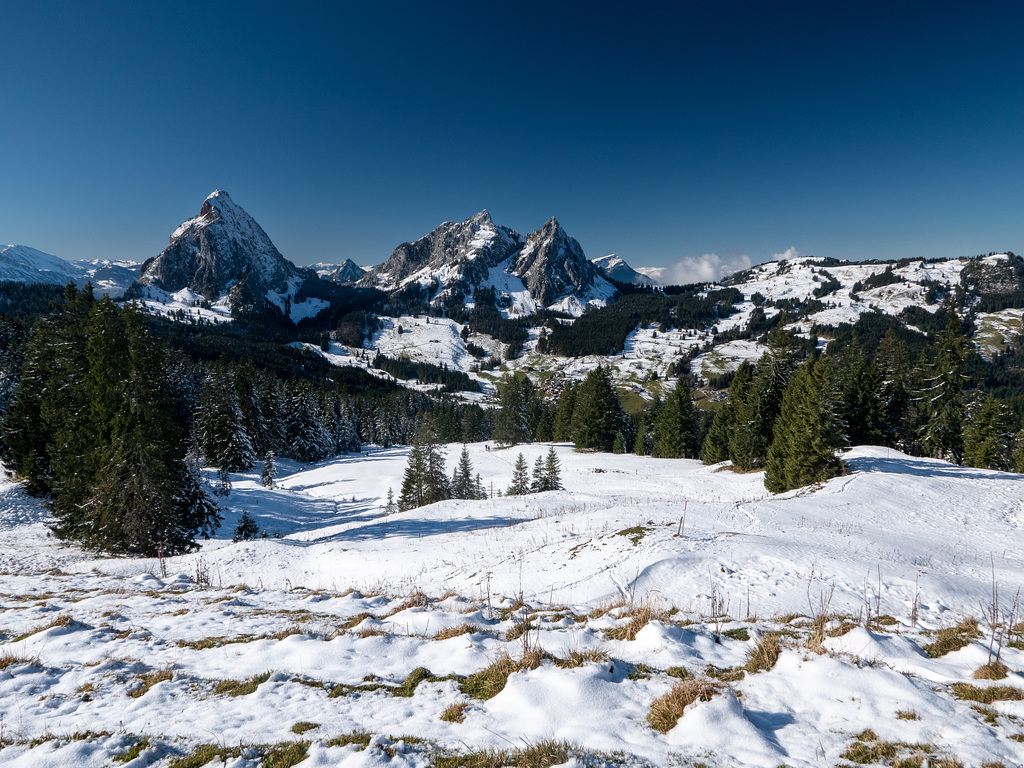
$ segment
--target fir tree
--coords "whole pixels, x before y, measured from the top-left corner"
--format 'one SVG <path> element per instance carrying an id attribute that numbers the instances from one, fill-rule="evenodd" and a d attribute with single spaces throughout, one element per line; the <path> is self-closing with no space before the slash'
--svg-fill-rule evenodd
<path id="1" fill-rule="evenodd" d="M 392 488 L 389 486 L 387 493 L 387 500 L 383 512 L 385 516 L 393 514 L 399 510 L 395 502 Z"/>
<path id="2" fill-rule="evenodd" d="M 457 465 L 454 471 L 451 486 L 452 497 L 458 499 L 471 499 L 478 498 L 474 483 L 474 473 L 467 446 L 464 445 Z"/>
<path id="3" fill-rule="evenodd" d="M 950 312 L 947 328 L 938 334 L 932 347 L 932 359 L 924 372 L 922 386 L 918 396 L 924 422 L 919 431 L 923 447 L 928 454 L 936 458 L 943 458 L 959 464 L 963 456 L 963 420 L 965 404 L 963 389 L 966 379 L 964 365 L 967 354 L 967 343 L 961 331 L 960 320 L 955 312 Z"/>
<path id="4" fill-rule="evenodd" d="M 544 460 L 539 455 L 535 461 L 532 472 L 530 487 L 530 493 L 538 493 L 544 491 L 544 477 L 545 473 L 544 466 Z"/>
<path id="5" fill-rule="evenodd" d="M 783 330 L 779 325 L 769 333 L 769 350 L 757 364 L 755 375 L 742 401 L 734 408 L 730 445 L 730 459 L 735 466 L 743 470 L 755 469 L 764 466 L 774 433 L 774 423 L 780 412 L 783 395 L 792 373 L 794 353 L 793 335 Z"/>
<path id="6" fill-rule="evenodd" d="M 1002 470 L 1014 469 L 1014 434 L 1012 414 L 1003 403 L 990 394 L 980 404 L 974 401 L 969 409 L 969 414 L 964 431 L 964 444 L 963 461 L 965 465 L 969 466 Z"/>
<path id="7" fill-rule="evenodd" d="M 745 400 L 753 375 L 753 369 L 748 361 L 743 361 L 735 373 L 729 389 L 728 399 L 715 415 L 710 428 L 702 443 L 701 459 L 704 464 L 714 464 L 729 459 L 731 441 L 738 408 Z"/>
<path id="8" fill-rule="evenodd" d="M 697 434 L 698 430 L 697 420 L 692 398 L 692 392 L 686 377 L 681 377 L 675 388 L 662 405 L 654 427 L 655 437 L 655 455 L 662 458 L 695 458 L 698 452 Z"/>
<path id="9" fill-rule="evenodd" d="M 614 443 L 615 435 L 621 428 L 624 419 L 624 415 L 607 368 L 600 366 L 591 371 L 579 387 L 572 419 L 572 438 L 578 450 L 594 450 L 610 452 Z"/>
<path id="10" fill-rule="evenodd" d="M 258 537 L 260 529 L 252 515 L 247 510 L 243 510 L 233 534 L 233 541 L 237 543 L 241 541 L 254 539 Z"/>
<path id="11" fill-rule="evenodd" d="M 828 479 L 841 471 L 842 465 L 835 452 L 844 444 L 845 427 L 840 417 L 841 397 L 833 363 L 829 358 L 821 357 L 816 361 L 807 361 L 800 367 L 785 391 L 781 411 L 775 423 L 775 433 L 768 455 L 764 482 L 767 489 L 776 493 Z"/>
<path id="12" fill-rule="evenodd" d="M 512 482 L 506 491 L 506 496 L 521 495 L 525 495 L 531 493 L 529 473 L 529 468 L 523 454 L 519 452 L 513 471 Z"/>
<path id="13" fill-rule="evenodd" d="M 514 445 L 531 442 L 532 436 L 531 422 L 538 417 L 538 401 L 531 382 L 525 375 L 513 376 L 505 375 L 501 385 L 501 407 L 496 416 L 494 432 L 494 440 L 503 445 Z"/>
<path id="14" fill-rule="evenodd" d="M 563 490 L 560 477 L 560 463 L 553 446 L 550 446 L 545 461 L 545 468 L 542 491 Z"/>
<path id="15" fill-rule="evenodd" d="M 425 422 L 418 431 L 415 442 L 410 452 L 398 503 L 399 510 L 403 511 L 437 502 L 452 497 L 444 465 L 444 458 L 434 436 L 432 426 Z"/>
<path id="16" fill-rule="evenodd" d="M 267 451 L 264 460 L 263 467 L 261 473 L 261 484 L 265 487 L 272 489 L 276 475 L 276 470 L 273 459 L 273 451 Z"/>
<path id="17" fill-rule="evenodd" d="M 577 386 L 569 382 L 562 389 L 556 406 L 552 431 L 552 439 L 557 442 L 566 442 L 571 440 L 571 426 L 573 413 L 575 406 Z"/>
<path id="18" fill-rule="evenodd" d="M 912 376 L 909 352 L 906 345 L 890 327 L 880 342 L 876 355 L 880 375 L 879 396 L 884 412 L 884 437 L 888 444 L 905 451 L 910 449 L 914 440 L 913 429 L 910 416 L 913 399 L 912 392 Z"/>

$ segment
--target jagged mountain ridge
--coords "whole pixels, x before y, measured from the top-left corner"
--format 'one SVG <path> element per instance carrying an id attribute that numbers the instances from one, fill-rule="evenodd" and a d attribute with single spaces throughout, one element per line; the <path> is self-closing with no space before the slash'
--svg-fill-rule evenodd
<path id="1" fill-rule="evenodd" d="M 361 278 L 356 284 L 392 292 L 415 284 L 434 287 L 433 301 L 439 301 L 458 285 L 469 287 L 494 287 L 502 303 L 514 306 L 517 314 L 530 314 L 540 306 L 554 306 L 578 313 L 590 301 L 606 301 L 615 295 L 616 290 L 586 257 L 580 244 L 566 232 L 553 217 L 540 229 L 524 237 L 514 230 L 495 224 L 485 209 L 464 222 L 445 222 L 420 240 L 400 245 L 389 259 Z"/>
<path id="2" fill-rule="evenodd" d="M 368 272 L 350 259 L 346 259 L 341 265 L 329 265 L 332 267 L 323 271 L 317 270 L 321 278 L 339 283 L 350 283 L 355 282 Z"/>
<path id="3" fill-rule="evenodd" d="M 144 263 L 139 283 L 157 287 L 171 293 L 187 289 L 211 301 L 231 292 L 233 303 L 244 298 L 247 302 L 258 301 L 271 293 L 284 294 L 293 289 L 295 284 L 316 276 L 311 270 L 301 269 L 283 256 L 257 222 L 223 190 L 217 190 L 207 197 L 202 206 L 199 215 L 184 222 L 171 233 L 168 247 L 156 257 Z"/>

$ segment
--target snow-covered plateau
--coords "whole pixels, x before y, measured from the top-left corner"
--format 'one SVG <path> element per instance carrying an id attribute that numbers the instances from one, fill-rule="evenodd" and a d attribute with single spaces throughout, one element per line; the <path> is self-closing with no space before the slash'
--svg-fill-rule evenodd
<path id="1" fill-rule="evenodd" d="M 764 490 L 762 475 L 688 461 L 583 453 L 556 444 L 565 490 L 502 498 L 520 450 L 530 464 L 547 453 L 548 444 L 504 449 L 477 443 L 468 452 L 492 499 L 448 502 L 384 516 L 388 488 L 399 491 L 408 448 L 375 449 L 305 467 L 282 461 L 274 488 L 262 487 L 258 474 L 234 474 L 219 536 L 195 553 L 163 560 L 102 559 L 49 537 L 44 507 L 11 482 L 0 489 L 0 765 L 259 766 L 420 766 L 438 765 L 823 766 L 863 763 L 912 766 L 1009 766 L 1024 763 L 1024 653 L 1015 596 L 1024 579 L 1024 476 L 961 467 L 869 446 L 846 452 L 848 472 L 826 483 L 773 497 Z M 268 537 L 233 543 L 230 536 L 245 510 Z"/>

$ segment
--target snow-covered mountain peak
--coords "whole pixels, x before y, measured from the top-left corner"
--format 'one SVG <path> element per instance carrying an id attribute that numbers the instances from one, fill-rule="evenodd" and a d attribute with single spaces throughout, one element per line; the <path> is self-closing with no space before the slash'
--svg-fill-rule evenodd
<path id="1" fill-rule="evenodd" d="M 184 222 L 173 231 L 168 247 L 159 255 L 144 265 L 140 283 L 156 286 L 172 293 L 188 288 L 212 301 L 244 282 L 249 302 L 263 299 L 270 291 L 283 294 L 291 290 L 291 283 L 308 275 L 282 256 L 261 226 L 223 190 L 216 190 L 203 201 L 199 215 Z"/>
<path id="2" fill-rule="evenodd" d="M 615 254 L 609 255 L 592 259 L 592 263 L 608 277 L 622 283 L 645 284 L 657 283 L 654 279 L 634 269 L 626 262 Z"/>
<path id="3" fill-rule="evenodd" d="M 24 245 L 10 244 L 0 248 L 0 279 L 23 282 L 38 282 L 63 284 L 80 276 L 80 271 L 76 269 L 68 262 L 55 256 Z"/>

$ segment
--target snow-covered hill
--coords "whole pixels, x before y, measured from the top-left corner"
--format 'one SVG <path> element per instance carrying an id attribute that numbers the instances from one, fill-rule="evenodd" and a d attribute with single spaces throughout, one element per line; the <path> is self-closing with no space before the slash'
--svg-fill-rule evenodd
<path id="1" fill-rule="evenodd" d="M 622 259 L 614 254 L 592 259 L 592 263 L 600 269 L 604 275 L 622 283 L 644 284 L 648 285 L 657 283 L 657 281 L 634 269 Z"/>
<path id="2" fill-rule="evenodd" d="M 126 261 L 92 260 L 68 261 L 27 246 L 13 244 L 0 247 L 0 281 L 64 285 L 71 282 L 80 287 L 91 282 L 97 295 L 107 294 L 114 298 L 120 297 L 139 275 L 140 264 Z"/>
<path id="3" fill-rule="evenodd" d="M 964 468 L 875 448 L 856 448 L 845 455 L 852 472 L 823 485 L 775 497 L 765 494 L 760 473 L 739 474 L 689 461 L 578 453 L 557 445 L 566 490 L 528 496 L 447 502 L 381 517 L 388 489 L 400 485 L 408 449 L 373 450 L 304 468 L 282 461 L 276 488 L 261 487 L 258 475 L 234 475 L 222 533 L 195 554 L 159 561 L 103 559 L 48 538 L 40 505 L 10 484 L 0 487 L 0 765 L 109 765 L 120 754 L 128 764 L 162 766 L 222 750 L 229 766 L 257 765 L 270 748 L 303 751 L 312 765 L 426 767 L 447 751 L 480 756 L 485 750 L 569 749 L 550 764 L 569 766 L 834 766 L 866 761 L 925 765 L 1018 765 L 1023 761 L 1024 657 L 1017 634 L 1005 635 L 1000 654 L 1008 675 L 997 682 L 973 677 L 989 661 L 990 622 L 1012 623 L 1013 595 L 1024 579 L 1024 512 L 1017 475 Z M 530 465 L 549 450 L 545 444 L 500 451 L 482 443 L 468 448 L 486 487 L 506 488 L 518 450 Z M 660 733 L 647 719 L 656 701 L 687 681 L 703 681 L 712 695 L 684 706 Z M 272 537 L 232 544 L 229 534 L 245 509 Z M 489 699 L 469 682 L 486 668 L 497 682 Z M 748 659 L 778 641 L 762 672 Z"/>

